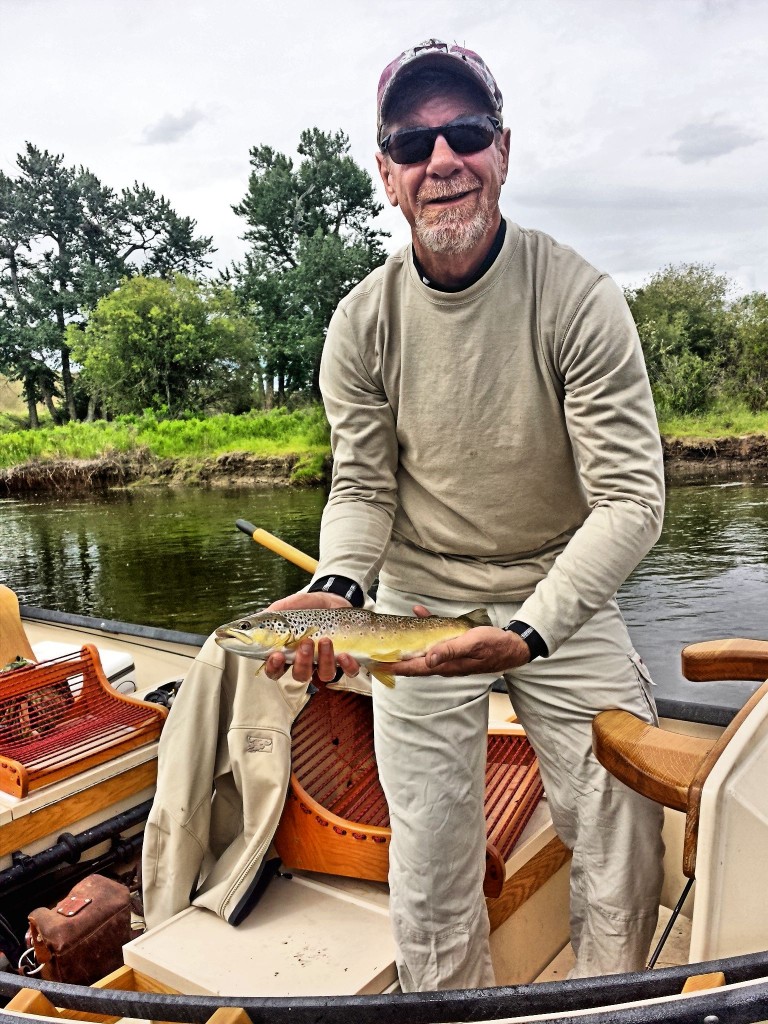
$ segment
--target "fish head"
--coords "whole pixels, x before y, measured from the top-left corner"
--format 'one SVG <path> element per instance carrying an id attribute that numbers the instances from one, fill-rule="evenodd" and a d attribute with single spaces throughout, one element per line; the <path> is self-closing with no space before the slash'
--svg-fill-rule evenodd
<path id="1" fill-rule="evenodd" d="M 216 643 L 224 649 L 243 656 L 263 660 L 272 652 L 294 650 L 301 638 L 296 636 L 289 621 L 278 612 L 258 612 L 249 614 L 219 627 L 215 632 Z"/>

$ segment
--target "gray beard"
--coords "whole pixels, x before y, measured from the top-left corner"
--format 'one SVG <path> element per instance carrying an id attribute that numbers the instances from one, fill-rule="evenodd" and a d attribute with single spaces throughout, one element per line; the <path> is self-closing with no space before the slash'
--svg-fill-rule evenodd
<path id="1" fill-rule="evenodd" d="M 468 222 L 459 210 L 445 210 L 437 223 L 425 224 L 417 219 L 415 226 L 416 235 L 421 244 L 431 252 L 441 254 L 462 254 L 470 250 L 486 235 L 492 224 L 492 216 L 487 204 L 483 202 Z"/>

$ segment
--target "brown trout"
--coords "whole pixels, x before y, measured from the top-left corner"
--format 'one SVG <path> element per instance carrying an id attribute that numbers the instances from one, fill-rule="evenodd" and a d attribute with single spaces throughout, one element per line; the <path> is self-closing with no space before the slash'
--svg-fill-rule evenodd
<path id="1" fill-rule="evenodd" d="M 421 617 L 380 614 L 361 609 L 322 609 L 318 608 L 254 612 L 216 629 L 216 643 L 225 649 L 242 656 L 264 661 L 271 652 L 282 651 L 289 665 L 293 662 L 297 646 L 305 638 L 329 637 L 333 642 L 335 651 L 347 653 L 385 685 L 394 686 L 394 676 L 386 670 L 386 663 L 404 661 L 420 657 L 434 644 L 452 639 L 477 626 L 491 624 L 485 609 L 478 609 L 456 618 L 435 616 Z"/>

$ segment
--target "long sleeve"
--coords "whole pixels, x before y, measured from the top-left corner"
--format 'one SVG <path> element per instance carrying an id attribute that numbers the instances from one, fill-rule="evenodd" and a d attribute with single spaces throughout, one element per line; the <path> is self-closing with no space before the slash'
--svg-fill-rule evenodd
<path id="1" fill-rule="evenodd" d="M 374 338 L 356 338 L 345 311 L 341 307 L 333 317 L 325 344 L 320 379 L 327 415 L 330 423 L 334 465 L 331 492 L 322 518 L 319 563 L 315 578 L 332 572 L 354 579 L 367 591 L 382 564 L 390 538 L 397 501 L 395 479 L 398 461 L 398 447 L 393 411 L 386 396 L 377 366 Z"/>
<path id="2" fill-rule="evenodd" d="M 590 512 L 521 609 L 518 616 L 538 630 L 552 652 L 615 594 L 621 584 L 659 537 L 662 523 L 664 498 L 662 451 L 653 404 L 637 332 L 622 293 L 610 279 L 602 277 L 590 291 L 573 318 L 556 356 L 565 385 L 565 418 Z"/>

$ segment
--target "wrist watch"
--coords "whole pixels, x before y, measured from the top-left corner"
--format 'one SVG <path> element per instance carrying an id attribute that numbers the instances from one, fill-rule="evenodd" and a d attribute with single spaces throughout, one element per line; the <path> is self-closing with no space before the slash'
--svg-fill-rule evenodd
<path id="1" fill-rule="evenodd" d="M 540 635 L 533 627 L 522 621 L 518 620 L 512 620 L 505 626 L 501 628 L 505 631 L 512 632 L 520 636 L 526 643 L 530 651 L 530 662 L 540 656 L 547 657 L 549 652 L 546 643 Z"/>

